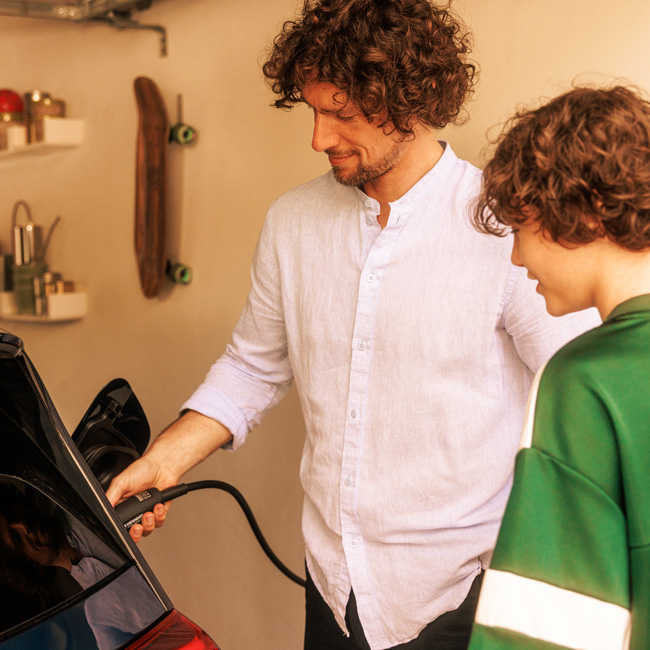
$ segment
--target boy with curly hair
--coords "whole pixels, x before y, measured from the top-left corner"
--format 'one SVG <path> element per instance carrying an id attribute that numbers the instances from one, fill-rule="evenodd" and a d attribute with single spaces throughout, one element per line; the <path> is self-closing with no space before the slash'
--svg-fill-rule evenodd
<path id="1" fill-rule="evenodd" d="M 470 40 L 457 16 L 424 0 L 307 0 L 299 18 L 285 23 L 263 68 L 281 109 L 304 103 L 314 114 L 313 148 L 328 155 L 332 171 L 283 195 L 270 207 L 256 251 L 248 301 L 224 355 L 213 366 L 204 382 L 182 408 L 188 411 L 158 439 L 150 452 L 114 483 L 108 494 L 114 500 L 154 485 L 161 488 L 177 483 L 181 475 L 220 446 L 240 447 L 255 424 L 284 396 L 295 377 L 307 431 L 300 476 L 305 493 L 303 520 L 307 570 L 305 649 L 384 650 L 388 648 L 464 650 L 467 646 L 483 569 L 487 564 L 507 497 L 527 392 L 534 373 L 558 347 L 596 321 L 592 318 L 551 319 L 521 270 L 510 265 L 507 244 L 481 236 L 470 226 L 470 203 L 480 189 L 480 171 L 457 158 L 449 144 L 437 141 L 436 130 L 457 119 L 474 83 L 475 69 L 467 59 Z M 161 523 L 164 512 L 133 530 L 136 537 Z"/>
<path id="2" fill-rule="evenodd" d="M 495 234 L 514 233 L 512 262 L 526 268 L 552 315 L 561 315 L 595 305 L 605 322 L 563 347 L 535 377 L 517 461 L 514 482 L 490 570 L 485 575 L 471 645 L 472 650 L 544 649 L 645 650 L 650 646 L 650 406 L 648 395 L 650 379 L 650 103 L 637 92 L 618 85 L 610 89 L 577 88 L 532 111 L 518 114 L 501 136 L 493 158 L 486 167 L 476 221 L 481 230 Z"/>

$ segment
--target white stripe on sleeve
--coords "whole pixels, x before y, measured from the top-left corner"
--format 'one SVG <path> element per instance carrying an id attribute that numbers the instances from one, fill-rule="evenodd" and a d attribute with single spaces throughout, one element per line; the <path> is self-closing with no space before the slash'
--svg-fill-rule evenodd
<path id="1" fill-rule="evenodd" d="M 537 639 L 575 650 L 627 650 L 629 646 L 630 624 L 630 612 L 626 608 L 594 598 L 510 573 L 490 569 L 485 574 L 476 615 L 476 622 L 485 626 L 510 630 Z"/>
<path id="2" fill-rule="evenodd" d="M 538 391 L 542 375 L 547 364 L 545 363 L 538 371 L 534 378 L 529 392 L 526 409 L 524 423 L 519 446 L 519 450 L 531 447 L 533 434 L 533 428 L 536 404 Z"/>

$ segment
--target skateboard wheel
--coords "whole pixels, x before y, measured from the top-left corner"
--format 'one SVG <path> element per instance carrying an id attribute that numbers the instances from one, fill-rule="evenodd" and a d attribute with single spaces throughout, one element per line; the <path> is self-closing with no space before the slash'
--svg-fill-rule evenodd
<path id="1" fill-rule="evenodd" d="M 170 134 L 170 141 L 183 145 L 188 145 L 193 143 L 196 138 L 196 131 L 192 126 L 180 123 L 172 127 Z"/>
<path id="2" fill-rule="evenodd" d="M 174 264 L 168 263 L 167 270 L 167 275 L 175 284 L 188 285 L 192 279 L 192 269 L 188 266 L 178 263 Z"/>

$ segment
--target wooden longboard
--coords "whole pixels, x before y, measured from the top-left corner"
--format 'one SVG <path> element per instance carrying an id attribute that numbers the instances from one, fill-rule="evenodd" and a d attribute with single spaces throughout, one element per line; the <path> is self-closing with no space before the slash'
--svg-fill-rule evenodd
<path id="1" fill-rule="evenodd" d="M 134 89 L 139 117 L 136 163 L 135 228 L 135 247 L 141 285 L 144 295 L 148 298 L 152 298 L 159 294 L 164 284 L 166 261 L 166 192 L 167 152 L 169 133 L 168 118 L 161 95 L 155 83 L 147 77 L 137 77 L 134 82 Z"/>

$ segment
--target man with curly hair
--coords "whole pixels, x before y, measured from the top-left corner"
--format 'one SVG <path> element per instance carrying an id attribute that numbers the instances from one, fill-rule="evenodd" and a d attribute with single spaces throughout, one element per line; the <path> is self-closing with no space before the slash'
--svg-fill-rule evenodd
<path id="1" fill-rule="evenodd" d="M 305 649 L 464 649 L 467 645 L 482 572 L 487 565 L 511 482 L 512 466 L 531 376 L 558 347 L 588 326 L 584 317 L 551 320 L 521 270 L 510 265 L 507 245 L 480 235 L 470 226 L 470 203 L 480 189 L 480 172 L 457 158 L 450 146 L 437 140 L 436 131 L 458 118 L 474 83 L 475 67 L 468 61 L 469 39 L 458 17 L 426 0 L 308 0 L 299 18 L 285 23 L 263 68 L 281 109 L 304 103 L 314 114 L 313 149 L 327 154 L 333 171 L 286 193 L 271 206 L 255 253 L 249 297 L 229 346 L 183 409 L 187 411 L 108 492 L 113 501 L 152 485 L 163 488 L 177 483 L 182 474 L 218 447 L 239 448 L 255 424 L 283 397 L 295 377 L 307 431 L 300 471 L 305 494 L 303 524 L 308 574 Z M 133 530 L 136 538 L 160 523 L 165 511 Z"/>
<path id="2" fill-rule="evenodd" d="M 556 353 L 535 379 L 516 463 L 515 478 L 491 566 L 484 578 L 471 650 L 587 648 L 609 650 L 647 650 L 650 646 L 650 581 L 647 574 L 650 555 L 650 329 L 650 103 L 636 91 L 619 86 L 608 89 L 577 88 L 536 109 L 518 114 L 503 133 L 485 172 L 485 184 L 477 210 L 479 229 L 496 234 L 514 232 L 512 261 L 527 268 L 552 315 L 560 315 L 596 305 L 604 323 L 579 337 Z"/>

